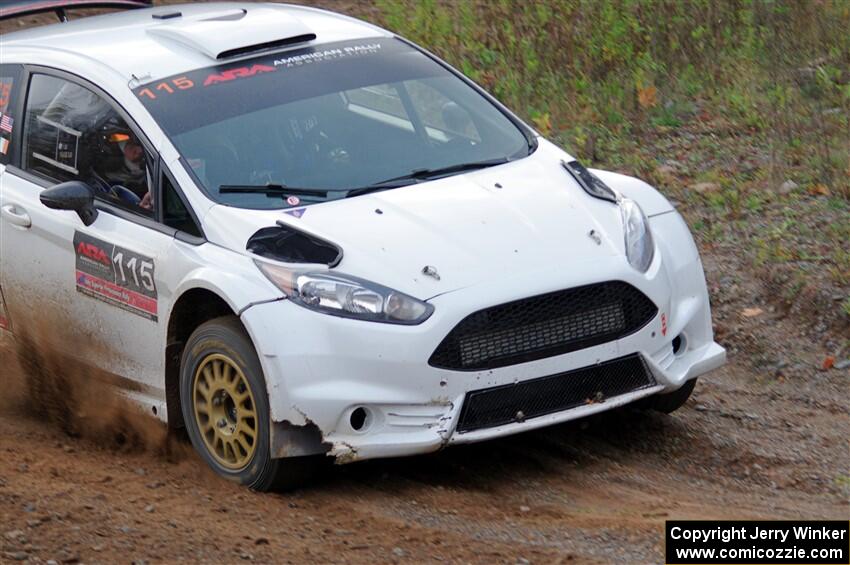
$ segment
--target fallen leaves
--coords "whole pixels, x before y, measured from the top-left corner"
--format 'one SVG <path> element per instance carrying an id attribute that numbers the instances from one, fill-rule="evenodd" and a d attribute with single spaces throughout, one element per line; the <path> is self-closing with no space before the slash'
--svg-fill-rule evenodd
<path id="1" fill-rule="evenodd" d="M 825 184 L 819 183 L 809 187 L 808 191 L 810 195 L 816 196 L 820 195 L 825 196 L 829 196 L 831 193 L 828 187 Z"/>
<path id="2" fill-rule="evenodd" d="M 759 316 L 763 313 L 763 309 L 756 307 L 745 308 L 743 311 L 742 309 L 741 315 L 746 318 L 751 318 Z"/>
<path id="3" fill-rule="evenodd" d="M 657 89 L 652 84 L 645 87 L 638 87 L 637 91 L 638 103 L 644 110 L 654 107 L 657 103 Z"/>

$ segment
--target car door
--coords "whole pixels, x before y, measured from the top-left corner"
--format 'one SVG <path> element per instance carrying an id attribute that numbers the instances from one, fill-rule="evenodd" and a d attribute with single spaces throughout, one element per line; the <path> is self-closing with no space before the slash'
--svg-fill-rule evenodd
<path id="1" fill-rule="evenodd" d="M 165 324 L 160 312 L 166 311 L 171 292 L 162 276 L 164 260 L 173 247 L 175 230 L 159 223 L 151 204 L 158 172 L 155 151 L 131 120 L 104 92 L 70 75 L 48 70 L 33 70 L 29 75 L 19 165 L 7 167 L 2 178 L 2 207 L 5 216 L 0 231 L 0 252 L 6 259 L 2 283 L 6 305 L 18 332 L 23 331 L 66 354 L 109 373 L 160 389 L 163 379 Z M 48 209 L 38 200 L 41 191 L 58 183 L 76 180 L 85 182 L 96 189 L 98 216 L 88 227 L 74 212 Z"/>
<path id="2" fill-rule="evenodd" d="M 27 220 L 25 216 L 16 216 L 16 210 L 3 204 L 3 179 L 6 169 L 17 150 L 18 141 L 20 137 L 15 128 L 16 121 L 19 117 L 19 92 L 21 88 L 20 77 L 23 70 L 22 65 L 2 64 L 0 68 L 0 227 L 8 222 L 26 224 Z M 11 330 L 11 317 L 7 312 L 3 295 L 3 276 L 4 270 L 10 267 L 9 262 L 4 260 L 4 254 L 0 251 L 0 330 Z"/>

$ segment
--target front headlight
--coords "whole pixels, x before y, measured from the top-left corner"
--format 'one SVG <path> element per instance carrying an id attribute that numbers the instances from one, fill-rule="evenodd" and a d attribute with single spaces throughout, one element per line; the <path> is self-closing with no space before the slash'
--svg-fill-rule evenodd
<path id="1" fill-rule="evenodd" d="M 287 297 L 295 303 L 306 308 L 331 315 L 377 322 L 410 325 L 420 324 L 430 317 L 434 309 L 432 305 L 381 285 L 343 274 L 326 272 L 300 272 L 281 266 L 255 260 L 256 264 L 268 279 L 284 292 Z"/>
<path id="2" fill-rule="evenodd" d="M 654 255 L 654 244 L 648 221 L 639 205 L 633 200 L 624 198 L 619 201 L 624 226 L 626 254 L 629 262 L 634 268 L 643 273 L 647 271 L 652 262 Z"/>

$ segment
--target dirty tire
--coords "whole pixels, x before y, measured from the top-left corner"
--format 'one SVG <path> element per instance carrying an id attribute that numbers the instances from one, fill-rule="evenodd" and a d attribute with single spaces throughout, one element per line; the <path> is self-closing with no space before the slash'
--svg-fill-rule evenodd
<path id="1" fill-rule="evenodd" d="M 679 389 L 673 392 L 665 394 L 657 394 L 651 398 L 650 408 L 657 411 L 669 414 L 675 411 L 684 405 L 694 390 L 697 379 L 693 379 L 688 381 Z"/>
<path id="2" fill-rule="evenodd" d="M 180 377 L 181 408 L 190 440 L 205 462 L 220 475 L 257 491 L 284 490 L 296 488 L 308 482 L 318 461 L 311 457 L 276 459 L 270 457 L 270 412 L 266 385 L 257 353 L 246 331 L 236 316 L 225 316 L 207 322 L 198 327 L 189 338 L 182 355 Z"/>

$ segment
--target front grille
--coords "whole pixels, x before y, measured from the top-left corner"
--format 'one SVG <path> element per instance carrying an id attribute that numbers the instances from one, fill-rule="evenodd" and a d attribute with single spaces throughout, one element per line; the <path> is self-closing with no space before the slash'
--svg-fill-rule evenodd
<path id="1" fill-rule="evenodd" d="M 636 288 L 622 281 L 612 281 L 563 290 L 527 298 L 481 310 L 466 317 L 445 338 L 431 356 L 429 364 L 436 367 L 455 370 L 476 370 L 496 368 L 558 355 L 624 337 L 638 331 L 656 315 L 657 309 L 653 302 Z"/>
<path id="2" fill-rule="evenodd" d="M 655 381 L 640 355 L 635 354 L 587 367 L 555 375 L 512 384 L 469 392 L 466 396 L 457 428 L 460 433 L 522 421 L 601 401 L 631 392 L 654 386 Z"/>

